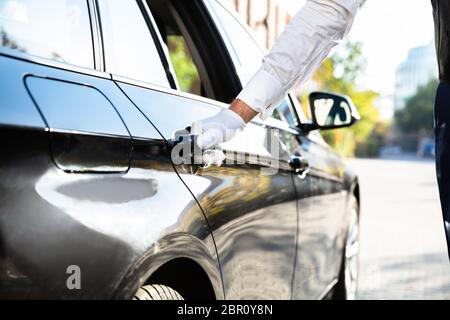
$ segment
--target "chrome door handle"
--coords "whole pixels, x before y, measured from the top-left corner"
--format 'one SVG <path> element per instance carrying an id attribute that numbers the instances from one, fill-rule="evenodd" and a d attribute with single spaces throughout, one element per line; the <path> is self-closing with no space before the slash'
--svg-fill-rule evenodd
<path id="1" fill-rule="evenodd" d="M 199 136 L 187 134 L 189 135 L 180 135 L 175 137 L 175 139 L 168 140 L 172 160 L 175 165 L 191 165 L 205 168 L 212 165 L 221 166 L 225 159 L 225 155 L 220 147 L 214 147 L 206 150 L 202 150 L 197 147 L 196 140 Z"/>
<path id="2" fill-rule="evenodd" d="M 299 156 L 292 156 L 289 161 L 290 166 L 292 167 L 295 172 L 295 173 L 299 174 L 301 178 L 303 178 L 309 173 L 310 167 L 309 162 L 306 158 Z"/>

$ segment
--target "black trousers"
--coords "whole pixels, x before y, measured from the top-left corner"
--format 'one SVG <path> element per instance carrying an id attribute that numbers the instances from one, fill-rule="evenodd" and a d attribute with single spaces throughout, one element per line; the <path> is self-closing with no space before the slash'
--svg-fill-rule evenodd
<path id="1" fill-rule="evenodd" d="M 439 85 L 436 96 L 435 109 L 435 127 L 436 149 L 436 167 L 439 190 L 445 230 L 449 257 L 450 259 L 450 85 L 442 82 Z"/>

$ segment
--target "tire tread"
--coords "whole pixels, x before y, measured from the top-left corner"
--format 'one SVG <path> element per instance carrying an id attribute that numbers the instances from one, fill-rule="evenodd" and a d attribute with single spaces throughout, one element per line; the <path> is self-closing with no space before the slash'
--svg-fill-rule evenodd
<path id="1" fill-rule="evenodd" d="M 178 292 L 171 288 L 163 285 L 154 284 L 152 285 L 147 285 L 139 289 L 134 296 L 133 300 L 185 300 Z"/>

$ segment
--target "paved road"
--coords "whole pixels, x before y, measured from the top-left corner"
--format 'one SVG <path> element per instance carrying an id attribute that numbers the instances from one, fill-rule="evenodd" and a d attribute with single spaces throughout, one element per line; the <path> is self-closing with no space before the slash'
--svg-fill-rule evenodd
<path id="1" fill-rule="evenodd" d="M 447 257 L 444 235 L 433 162 L 410 159 L 396 160 L 359 160 L 350 160 L 351 165 L 360 176 L 362 200 L 361 235 L 361 262 L 359 292 L 359 299 L 450 299 L 450 264 Z"/>

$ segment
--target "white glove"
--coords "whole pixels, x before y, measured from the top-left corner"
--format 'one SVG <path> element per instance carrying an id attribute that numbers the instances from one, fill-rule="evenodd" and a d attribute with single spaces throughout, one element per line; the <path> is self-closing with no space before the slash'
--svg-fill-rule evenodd
<path id="1" fill-rule="evenodd" d="M 191 127 L 191 135 L 198 135 L 197 141 L 197 145 L 200 149 L 205 150 L 210 148 L 218 144 L 228 141 L 234 137 L 236 133 L 245 127 L 245 121 L 236 113 L 228 109 L 222 109 L 220 112 L 213 116 L 205 119 L 194 122 Z"/>

